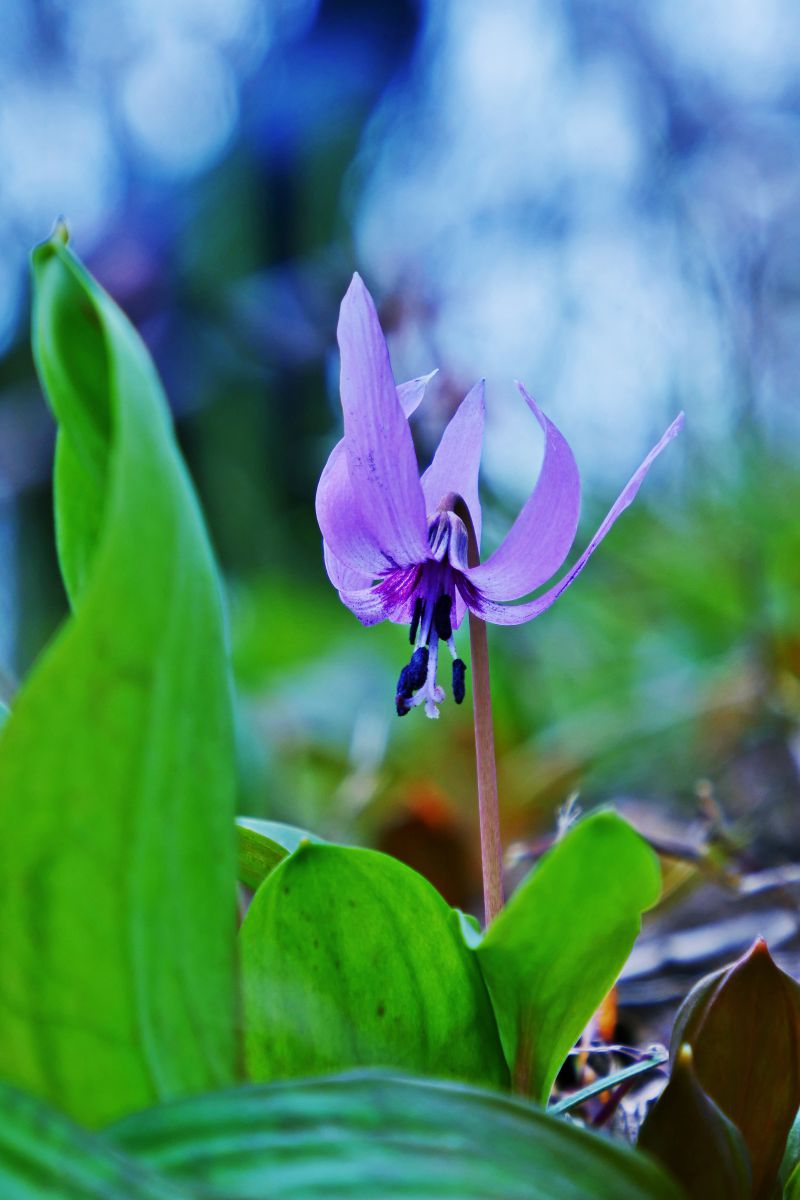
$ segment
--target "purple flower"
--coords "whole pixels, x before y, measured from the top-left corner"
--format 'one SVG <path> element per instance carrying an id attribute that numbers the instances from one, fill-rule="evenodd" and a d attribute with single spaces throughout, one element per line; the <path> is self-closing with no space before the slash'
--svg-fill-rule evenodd
<path id="1" fill-rule="evenodd" d="M 344 436 L 332 451 L 317 487 L 316 512 L 322 534 L 326 569 L 342 600 L 365 626 L 387 619 L 409 626 L 414 653 L 398 680 L 396 703 L 400 716 L 423 702 L 428 716 L 436 717 L 445 693 L 436 681 L 439 644 L 445 642 L 453 659 L 453 694 L 459 704 L 463 698 L 465 665 L 456 653 L 453 635 L 468 609 L 482 620 L 511 626 L 539 616 L 572 583 L 618 517 L 633 500 L 652 462 L 683 426 L 683 413 L 674 421 L 631 478 L 581 556 L 559 581 L 535 598 L 513 605 L 506 603 L 528 595 L 552 577 L 567 557 L 577 531 L 581 485 L 574 457 L 564 438 L 521 385 L 519 390 L 545 433 L 544 459 L 536 485 L 501 545 L 482 564 L 468 565 L 468 526 L 454 510 L 456 496 L 464 500 L 479 546 L 481 529 L 478 477 L 484 422 L 484 384 L 480 382 L 469 392 L 447 426 L 429 467 L 420 477 L 408 419 L 422 399 L 430 375 L 396 386 L 385 342 L 371 296 L 356 273 L 342 302 L 338 327 Z"/>

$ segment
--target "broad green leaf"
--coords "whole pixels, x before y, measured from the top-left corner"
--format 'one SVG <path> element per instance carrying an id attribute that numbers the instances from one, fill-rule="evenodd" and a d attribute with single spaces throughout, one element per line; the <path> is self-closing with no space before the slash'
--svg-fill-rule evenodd
<path id="1" fill-rule="evenodd" d="M 692 1067 L 692 1052 L 685 1045 L 676 1060 L 667 1086 L 648 1114 L 639 1136 L 638 1146 L 660 1161 L 681 1184 L 690 1200 L 749 1200 L 752 1195 L 751 1169 L 747 1149 L 738 1129 L 706 1094 L 696 1079 Z"/>
<path id="2" fill-rule="evenodd" d="M 93 1126 L 157 1100 L 229 1083 L 234 1072 L 234 759 L 231 694 L 219 580 L 198 507 L 174 440 L 166 402 L 146 349 L 126 319 L 57 236 L 34 254 L 34 347 L 39 373 L 58 424 L 55 501 L 59 557 L 73 612 L 22 688 L 0 736 L 0 842 L 3 847 L 0 935 L 0 1075 Z"/>
<path id="3" fill-rule="evenodd" d="M 40 1101 L 0 1084 L 0 1195 L 6 1200 L 149 1200 L 326 1200 L 333 1195 L 361 1200 L 391 1200 L 395 1197 L 526 1200 L 682 1200 L 681 1193 L 655 1163 L 623 1146 L 582 1131 L 510 1097 L 466 1087 L 372 1073 L 242 1088 L 172 1103 L 137 1113 L 101 1134 L 91 1134 Z"/>
<path id="4" fill-rule="evenodd" d="M 519 1200 L 681 1200 L 682 1193 L 658 1166 L 639 1153 L 573 1126 L 508 1096 L 452 1084 L 365 1073 L 333 1078 L 251 1087 L 191 1100 L 135 1115 L 107 1132 L 120 1149 L 183 1184 L 202 1183 L 203 1195 L 228 1200 L 312 1200 L 339 1196 L 362 1200 L 391 1200 L 396 1197 Z"/>
<path id="5" fill-rule="evenodd" d="M 4 703 L 0 700 L 0 728 L 2 727 L 5 721 L 9 715 L 9 710 Z"/>
<path id="6" fill-rule="evenodd" d="M 656 856 L 634 830 L 613 812 L 602 811 L 582 819 L 540 862 L 488 929 L 476 952 L 491 996 L 506 1057 L 511 1070 L 515 1089 L 545 1103 L 564 1059 L 619 974 L 639 930 L 642 911 L 656 902 L 660 891 L 660 874 Z"/>
<path id="7" fill-rule="evenodd" d="M 381 1066 L 444 1077 L 500 1084 L 508 1079 L 490 1002 L 475 956 L 463 940 L 458 916 L 425 879 L 397 860 L 371 850 L 305 843 L 275 869 L 258 890 L 240 930 L 246 1061 L 251 1079 L 264 1080 L 366 1066 Z"/>
<path id="8" fill-rule="evenodd" d="M 692 1047 L 695 1077 L 712 1099 L 741 1132 L 749 1152 L 753 1178 L 752 1194 L 758 1200 L 771 1200 L 789 1135 L 800 1104 L 800 985 L 775 964 L 764 941 L 759 938 L 749 952 L 734 963 L 696 983 L 676 1016 L 672 1038 L 673 1055 L 686 1042 Z"/>
<path id="9" fill-rule="evenodd" d="M 0 1083 L 0 1194 L 4 1200 L 99 1200 L 191 1200 L 196 1194 L 175 1181 L 167 1179 L 151 1168 L 121 1154 L 98 1135 L 90 1133 L 39 1100 Z"/>
<path id="10" fill-rule="evenodd" d="M 304 841 L 321 842 L 320 838 L 297 827 L 279 822 L 241 816 L 236 818 L 238 855 L 238 879 L 253 890 L 257 889 L 269 873 Z"/>

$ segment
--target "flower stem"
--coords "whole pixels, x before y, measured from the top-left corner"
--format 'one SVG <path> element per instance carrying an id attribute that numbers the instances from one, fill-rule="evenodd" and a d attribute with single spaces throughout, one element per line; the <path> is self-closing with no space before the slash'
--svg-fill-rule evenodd
<path id="1" fill-rule="evenodd" d="M 504 902 L 502 848 L 500 831 L 487 632 L 485 622 L 470 612 L 469 621 L 477 779 L 485 921 L 487 926 L 502 908 Z M 468 536 L 468 562 L 470 566 L 477 566 L 481 558 L 470 511 L 462 497 L 450 495 L 445 502 L 464 522 Z"/>
<path id="2" fill-rule="evenodd" d="M 470 612 L 469 620 L 478 799 L 485 919 L 487 927 L 504 905 L 502 846 L 500 832 L 487 633 L 485 622 Z M 449 493 L 439 504 L 440 510 L 454 512 L 464 523 L 468 537 L 468 566 L 477 566 L 480 561 L 479 548 L 471 515 L 464 499 L 456 493 Z"/>
<path id="3" fill-rule="evenodd" d="M 485 622 L 471 613 L 469 619 L 478 797 L 485 917 L 487 926 L 502 908 L 504 901 L 502 870 L 502 856 L 492 714 L 487 634 Z"/>

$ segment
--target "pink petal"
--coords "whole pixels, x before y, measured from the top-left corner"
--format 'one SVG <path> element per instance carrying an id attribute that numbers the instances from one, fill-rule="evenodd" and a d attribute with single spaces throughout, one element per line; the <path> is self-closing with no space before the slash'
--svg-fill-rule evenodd
<path id="1" fill-rule="evenodd" d="M 520 391 L 536 417 L 545 435 L 545 446 L 543 462 L 535 487 L 501 545 L 486 561 L 468 572 L 468 578 L 489 600 L 508 601 L 528 594 L 550 578 L 566 558 L 576 533 L 580 506 L 580 481 L 576 463 L 566 440 L 520 384 Z"/>
<path id="2" fill-rule="evenodd" d="M 478 481 L 485 417 L 485 384 L 481 380 L 471 390 L 461 403 L 445 429 L 430 466 L 424 473 L 421 480 L 428 514 L 433 513 L 444 496 L 451 492 L 461 495 L 470 510 L 479 546 L 481 533 L 481 511 L 478 490 Z"/>
<path id="3" fill-rule="evenodd" d="M 387 349 L 373 302 L 360 277 L 356 273 L 343 300 L 337 333 L 341 357 L 340 391 L 344 417 L 344 438 L 350 482 L 356 499 L 359 523 L 369 530 L 382 553 L 395 565 L 408 565 L 424 560 L 427 548 L 427 525 L 424 501 L 410 428 L 397 394 Z M 331 547 L 339 554 L 332 540 Z"/>
<path id="4" fill-rule="evenodd" d="M 468 592 L 465 598 L 474 612 L 489 622 L 504 625 L 511 625 L 523 623 L 537 616 L 551 606 L 554 602 L 578 576 L 599 544 L 620 515 L 633 501 L 652 463 L 673 438 L 680 432 L 684 423 L 684 414 L 680 413 L 634 474 L 612 507 L 586 549 L 574 565 L 560 581 L 538 597 L 525 603 L 507 606 L 476 597 Z"/>

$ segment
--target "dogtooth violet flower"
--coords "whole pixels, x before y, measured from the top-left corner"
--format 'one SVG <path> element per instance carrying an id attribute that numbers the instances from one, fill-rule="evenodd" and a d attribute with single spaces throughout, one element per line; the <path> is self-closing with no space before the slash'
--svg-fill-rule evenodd
<path id="1" fill-rule="evenodd" d="M 479 546 L 481 525 L 478 479 L 485 411 L 483 381 L 471 389 L 447 425 L 431 463 L 420 477 L 408 419 L 422 399 L 430 374 L 397 386 L 373 300 L 360 277 L 355 274 L 342 302 L 337 333 L 341 359 L 340 387 L 345 433 L 331 453 L 319 481 L 316 504 L 327 572 L 342 601 L 365 626 L 388 620 L 409 626 L 413 654 L 397 680 L 396 705 L 399 716 L 422 703 L 428 716 L 436 717 L 445 693 L 436 681 L 439 649 L 444 642 L 452 658 L 452 691 L 457 704 L 465 697 L 465 665 L 455 650 L 454 633 L 468 610 L 484 621 L 505 625 L 521 624 L 541 614 L 570 586 L 621 513 L 631 504 L 652 463 L 683 426 L 681 412 L 636 470 L 576 563 L 545 592 L 520 604 L 508 604 L 534 592 L 560 569 L 573 543 L 579 518 L 580 480 L 574 457 L 565 439 L 520 384 L 519 390 L 545 434 L 544 456 L 537 482 L 501 545 L 483 563 L 468 554 L 469 532 L 462 503 L 466 508 Z"/>

